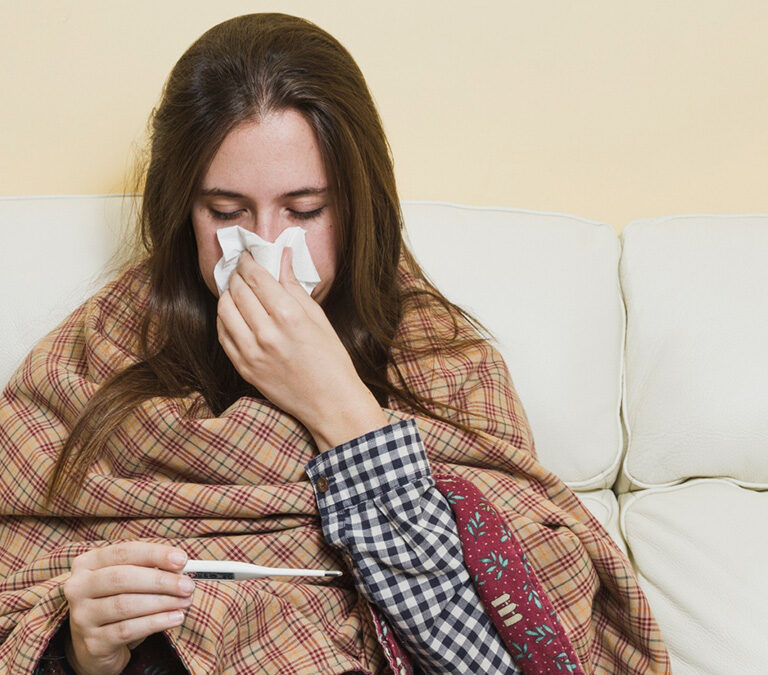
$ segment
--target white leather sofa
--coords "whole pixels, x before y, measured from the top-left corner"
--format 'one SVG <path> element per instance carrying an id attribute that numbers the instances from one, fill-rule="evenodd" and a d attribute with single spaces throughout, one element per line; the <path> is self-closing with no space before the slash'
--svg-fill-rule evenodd
<path id="1" fill-rule="evenodd" d="M 474 312 L 496 335 L 531 424 L 540 461 L 563 478 L 605 526 L 631 560 L 667 641 L 675 674 L 768 674 L 768 227 L 768 214 L 675 216 L 632 221 L 618 237 L 612 226 L 565 214 L 420 202 L 404 203 L 408 238 L 426 271 L 448 297 Z M 2 288 L 0 335 L 0 382 L 3 387 L 32 345 L 110 277 L 98 274 L 115 248 L 120 224 L 130 221 L 129 207 L 120 195 L 0 198 L 0 284 Z"/>

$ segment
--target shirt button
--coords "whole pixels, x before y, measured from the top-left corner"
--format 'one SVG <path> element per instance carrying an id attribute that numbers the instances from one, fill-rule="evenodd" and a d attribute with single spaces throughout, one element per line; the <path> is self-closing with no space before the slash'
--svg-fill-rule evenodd
<path id="1" fill-rule="evenodd" d="M 327 478 L 324 476 L 320 476 L 316 482 L 316 488 L 319 493 L 326 493 L 329 488 L 329 484 Z"/>

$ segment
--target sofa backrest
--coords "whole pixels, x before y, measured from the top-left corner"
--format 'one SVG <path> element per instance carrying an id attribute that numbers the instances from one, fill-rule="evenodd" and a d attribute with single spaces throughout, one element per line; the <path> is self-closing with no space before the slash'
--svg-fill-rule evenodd
<path id="1" fill-rule="evenodd" d="M 611 226 L 563 214 L 509 209 L 475 208 L 448 204 L 411 202 L 403 204 L 408 239 L 423 268 L 449 298 L 472 312 L 496 335 L 531 424 L 539 459 L 575 489 L 610 487 L 617 475 L 622 453 L 622 437 L 619 416 L 624 318 L 616 270 L 620 251 L 619 240 Z M 5 234 L 0 275 L 4 321 L 0 327 L 0 381 L 4 385 L 34 343 L 64 319 L 74 308 L 108 280 L 101 272 L 105 263 L 116 250 L 121 229 L 132 226 L 130 204 L 119 195 L 0 198 L 0 227 Z"/>
<path id="2" fill-rule="evenodd" d="M 472 207 L 430 202 L 404 202 L 407 241 L 430 278 L 451 299 L 475 315 L 495 335 L 531 424 L 539 459 L 575 490 L 586 491 L 613 486 L 622 467 L 618 491 L 672 484 L 695 476 L 730 476 L 748 487 L 768 488 L 768 349 L 768 300 L 768 215 L 680 216 L 632 221 L 619 238 L 609 225 L 565 214 L 513 209 Z M 32 346 L 110 278 L 103 266 L 117 250 L 120 233 L 134 224 L 137 203 L 118 195 L 0 198 L 2 308 L 0 328 L 0 382 L 3 386 Z"/>
<path id="3" fill-rule="evenodd" d="M 4 386 L 33 345 L 108 280 L 103 273 L 104 265 L 116 250 L 125 202 L 119 196 L 0 197 L 0 230 L 3 244 L 0 248 L 0 272 L 2 321 L 0 325 L 0 385 Z"/>

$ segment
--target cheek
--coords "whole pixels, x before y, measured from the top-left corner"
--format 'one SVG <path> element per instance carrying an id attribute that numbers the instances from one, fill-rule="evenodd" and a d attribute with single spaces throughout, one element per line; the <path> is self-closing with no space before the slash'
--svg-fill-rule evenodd
<path id="1" fill-rule="evenodd" d="M 201 225 L 195 222 L 194 229 L 198 254 L 198 261 L 201 273 L 209 288 L 215 289 L 216 287 L 213 272 L 215 266 L 222 255 L 222 251 L 216 235 L 216 227 Z"/>
<path id="2" fill-rule="evenodd" d="M 329 225 L 318 230 L 307 232 L 306 240 L 314 264 L 317 269 L 323 284 L 329 283 L 335 275 L 336 267 L 336 252 L 333 226 Z"/>

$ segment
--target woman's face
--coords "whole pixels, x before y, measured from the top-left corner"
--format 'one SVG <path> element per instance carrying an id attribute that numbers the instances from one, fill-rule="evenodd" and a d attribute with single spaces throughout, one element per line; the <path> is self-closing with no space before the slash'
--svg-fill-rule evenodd
<path id="1" fill-rule="evenodd" d="M 290 109 L 268 114 L 258 123 L 243 123 L 228 134 L 215 155 L 203 179 L 201 189 L 194 197 L 191 216 L 197 244 L 199 264 L 204 281 L 213 294 L 219 297 L 213 271 L 223 253 L 215 233 L 220 228 L 238 225 L 272 243 L 287 227 L 300 226 L 306 231 L 306 242 L 321 280 L 312 292 L 312 297 L 320 303 L 325 297 L 336 274 L 335 217 L 331 212 L 326 174 L 312 127 L 298 111 Z"/>

